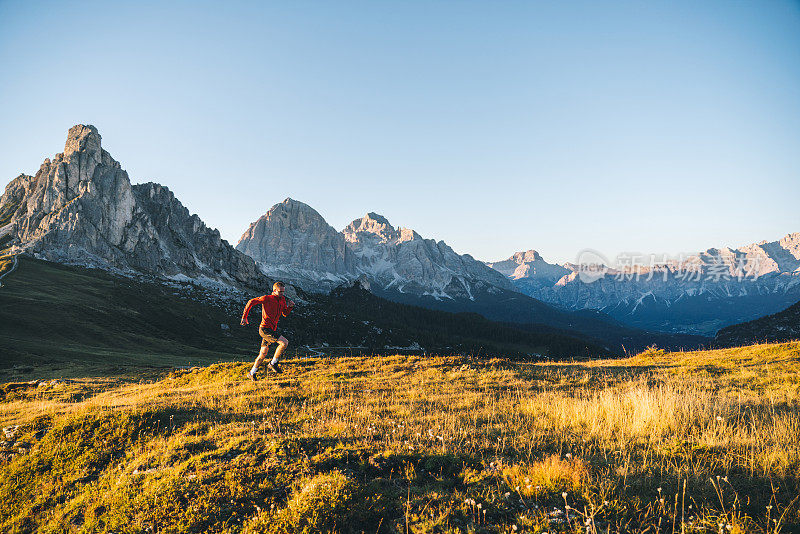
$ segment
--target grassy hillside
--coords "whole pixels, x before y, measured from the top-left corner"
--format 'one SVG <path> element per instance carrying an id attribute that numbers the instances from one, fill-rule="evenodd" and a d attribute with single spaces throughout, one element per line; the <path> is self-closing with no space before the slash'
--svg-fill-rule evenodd
<path id="1" fill-rule="evenodd" d="M 700 352 L 670 353 L 652 350 L 628 359 L 538 363 L 496 359 L 407 356 L 288 360 L 285 374 L 255 383 L 244 380 L 247 363 L 222 363 L 135 382 L 97 379 L 4 386 L 0 412 L 2 426 L 19 425 L 0 462 L 0 531 L 5 532 L 543 532 L 800 532 L 800 384 L 800 342 Z"/>
<path id="2" fill-rule="evenodd" d="M 722 347 L 762 342 L 782 342 L 800 339 L 800 301 L 777 313 L 751 321 L 730 326 L 717 332 L 715 339 L 715 344 Z"/>
<path id="3" fill-rule="evenodd" d="M 228 337 L 219 325 L 231 322 L 232 316 L 223 309 L 202 302 L 169 287 L 117 277 L 103 271 L 74 268 L 20 257 L 17 270 L 5 277 L 0 292 L 0 378 L 8 380 L 35 369 L 49 373 L 44 376 L 84 376 L 88 374 L 117 374 L 131 368 L 139 370 L 144 366 L 167 367 L 232 359 L 253 353 L 252 334 L 232 328 Z"/>

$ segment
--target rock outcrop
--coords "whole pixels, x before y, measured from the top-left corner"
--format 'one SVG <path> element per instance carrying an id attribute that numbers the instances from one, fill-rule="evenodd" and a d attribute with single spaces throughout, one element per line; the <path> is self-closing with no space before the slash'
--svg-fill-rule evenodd
<path id="1" fill-rule="evenodd" d="M 101 147 L 101 136 L 93 125 L 77 125 L 69 130 L 64 152 L 44 161 L 35 176 L 21 175 L 10 183 L 0 199 L 0 222 L 14 241 L 15 249 L 53 261 L 152 274 L 158 276 L 206 279 L 234 285 L 261 285 L 267 282 L 249 257 L 234 250 L 215 229 L 209 229 L 197 215 L 191 215 L 167 188 L 153 183 L 132 185 L 126 171 Z"/>

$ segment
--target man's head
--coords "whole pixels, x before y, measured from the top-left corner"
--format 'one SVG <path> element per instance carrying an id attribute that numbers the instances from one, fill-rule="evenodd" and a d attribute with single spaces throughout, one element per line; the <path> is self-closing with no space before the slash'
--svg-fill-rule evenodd
<path id="1" fill-rule="evenodd" d="M 276 296 L 281 296 L 284 294 L 285 288 L 285 284 L 282 282 L 278 281 L 273 284 L 273 289 L 272 294 Z"/>

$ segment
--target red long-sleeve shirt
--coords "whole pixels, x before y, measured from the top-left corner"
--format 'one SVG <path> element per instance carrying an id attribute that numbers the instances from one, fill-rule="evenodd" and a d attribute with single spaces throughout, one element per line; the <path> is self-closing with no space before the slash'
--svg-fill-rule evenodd
<path id="1" fill-rule="evenodd" d="M 262 304 L 262 318 L 260 326 L 268 328 L 275 331 L 279 320 L 282 316 L 286 317 L 293 308 L 287 305 L 286 297 L 282 296 L 279 297 L 271 294 L 254 298 L 249 300 L 243 313 L 243 320 L 247 317 L 252 307 L 256 304 Z"/>

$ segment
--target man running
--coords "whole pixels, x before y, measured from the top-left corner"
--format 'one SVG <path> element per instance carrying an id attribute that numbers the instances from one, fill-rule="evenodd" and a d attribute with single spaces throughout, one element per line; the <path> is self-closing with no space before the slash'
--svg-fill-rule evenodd
<path id="1" fill-rule="evenodd" d="M 259 333 L 262 339 L 260 352 L 248 374 L 251 380 L 257 381 L 256 374 L 260 365 L 267 356 L 270 344 L 278 343 L 272 360 L 267 367 L 271 372 L 278 374 L 282 372 L 278 363 L 281 355 L 288 345 L 288 340 L 277 331 L 277 327 L 280 317 L 287 316 L 294 306 L 292 301 L 284 297 L 285 285 L 281 282 L 274 282 L 272 294 L 254 298 L 248 301 L 243 313 L 240 324 L 247 325 L 249 312 L 254 305 L 260 303 L 262 307 L 262 318 L 259 328 Z"/>

